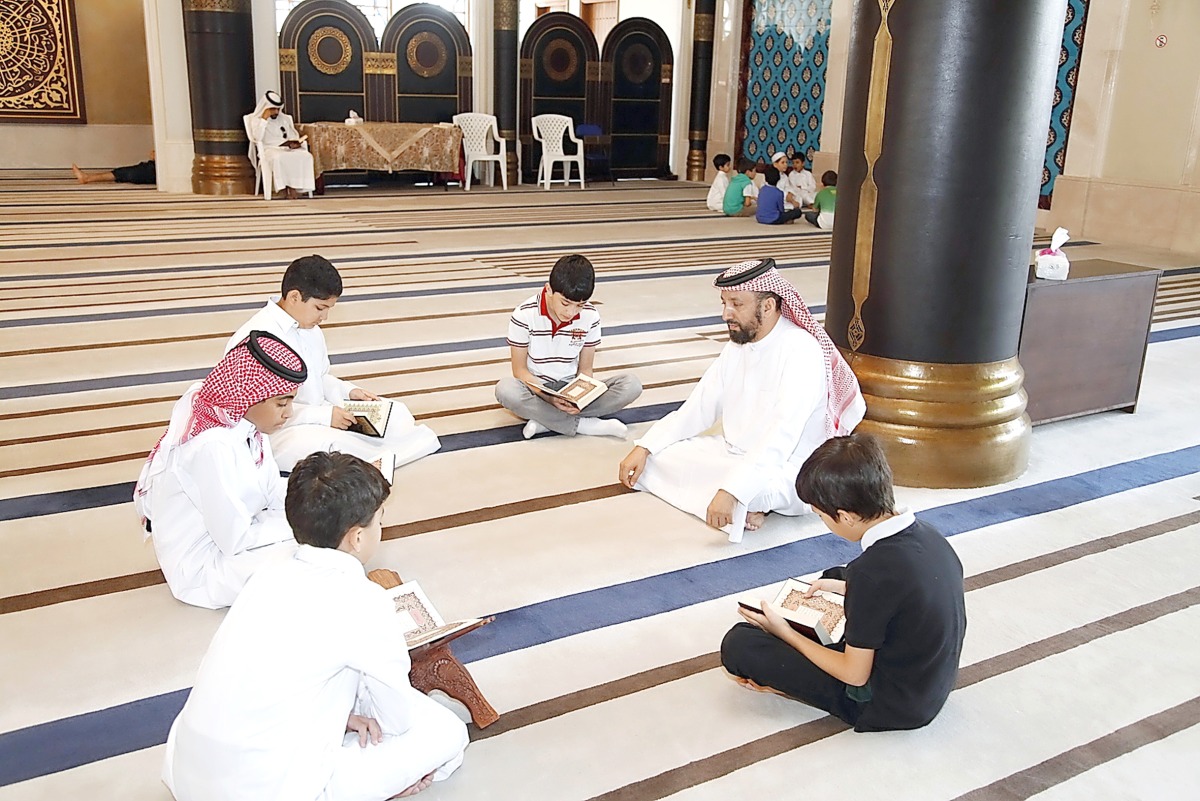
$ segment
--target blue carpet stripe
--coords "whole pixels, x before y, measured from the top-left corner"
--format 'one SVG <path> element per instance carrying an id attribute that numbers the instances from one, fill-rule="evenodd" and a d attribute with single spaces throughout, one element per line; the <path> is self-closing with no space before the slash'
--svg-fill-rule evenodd
<path id="1" fill-rule="evenodd" d="M 858 553 L 857 546 L 828 534 L 769 549 L 534 604 L 498 614 L 495 623 L 456 643 L 456 653 L 466 663 L 554 641 L 561 638 L 659 614 L 741 592 L 846 561 Z M 5 786 L 160 744 L 186 698 L 186 689 L 97 711 L 0 734 L 0 786 Z M 1192 446 L 1029 486 L 925 510 L 919 516 L 951 536 L 1029 515 L 1048 512 L 1200 472 L 1200 446 Z"/>
<path id="2" fill-rule="evenodd" d="M 1150 334 L 1149 342 L 1154 343 L 1165 342 L 1200 336 L 1200 326 L 1189 326 L 1155 331 Z"/>

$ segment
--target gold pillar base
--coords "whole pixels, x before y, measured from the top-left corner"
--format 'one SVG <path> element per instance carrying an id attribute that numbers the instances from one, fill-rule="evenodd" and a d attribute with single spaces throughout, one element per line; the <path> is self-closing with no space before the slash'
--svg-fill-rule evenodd
<path id="1" fill-rule="evenodd" d="M 686 163 L 686 173 L 688 181 L 699 182 L 703 182 L 705 179 L 706 168 L 707 164 L 705 150 L 690 149 L 687 156 Z"/>
<path id="2" fill-rule="evenodd" d="M 507 150 L 504 169 L 506 170 L 508 183 L 509 186 L 516 186 L 519 180 L 518 169 L 518 161 L 516 152 L 512 150 Z"/>
<path id="3" fill-rule="evenodd" d="M 867 404 L 866 419 L 855 429 L 873 434 L 881 440 L 899 486 L 934 488 L 968 488 L 994 485 L 1017 478 L 1027 469 L 1032 425 L 1025 412 L 1027 397 L 1022 387 L 1023 371 L 1016 359 L 980 364 L 936 364 L 889 359 L 842 350 L 844 355 L 857 376 Z"/>
<path id="4" fill-rule="evenodd" d="M 205 195 L 247 195 L 254 194 L 255 180 L 254 168 L 246 155 L 223 155 L 195 154 L 193 162 L 192 185 L 193 193 Z"/>

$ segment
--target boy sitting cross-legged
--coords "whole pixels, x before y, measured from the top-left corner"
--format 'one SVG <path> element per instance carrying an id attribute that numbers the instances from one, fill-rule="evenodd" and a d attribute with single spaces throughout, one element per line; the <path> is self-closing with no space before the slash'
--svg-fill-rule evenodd
<path id="1" fill-rule="evenodd" d="M 285 509 L 300 547 L 293 559 L 261 569 L 245 587 L 214 637 L 189 697 L 168 736 L 163 779 L 178 801 L 373 801 L 413 794 L 450 775 L 461 764 L 467 741 L 465 725 L 450 711 L 409 684 L 410 661 L 402 624 L 387 593 L 364 575 L 364 567 L 380 545 L 383 504 L 391 489 L 375 467 L 347 453 L 316 453 L 298 463 L 289 478 Z"/>

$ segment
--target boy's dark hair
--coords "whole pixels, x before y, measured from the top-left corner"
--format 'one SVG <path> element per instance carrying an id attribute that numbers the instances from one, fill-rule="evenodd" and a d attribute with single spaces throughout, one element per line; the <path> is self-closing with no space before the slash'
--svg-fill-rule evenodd
<path id="1" fill-rule="evenodd" d="M 314 254 L 296 259 L 289 265 L 282 279 L 281 297 L 285 298 L 291 290 L 299 290 L 302 302 L 314 297 L 324 300 L 341 296 L 343 289 L 341 277 L 334 265 L 322 256 Z"/>
<path id="2" fill-rule="evenodd" d="M 780 172 L 773 164 L 765 167 L 764 174 L 767 184 L 774 186 L 780 179 Z"/>
<path id="3" fill-rule="evenodd" d="M 714 156 L 713 161 L 712 159 L 714 167 L 719 170 L 727 164 L 731 162 L 731 158 L 728 154 L 721 153 Z"/>
<path id="4" fill-rule="evenodd" d="M 339 547 L 347 532 L 355 526 L 364 527 L 370 524 L 375 514 L 390 494 L 391 488 L 378 469 L 355 456 L 338 452 L 317 452 L 305 458 L 295 466 L 289 478 L 285 500 L 285 513 L 297 542 L 317 547 L 335 549 Z"/>
<path id="5" fill-rule="evenodd" d="M 838 177 L 837 173 L 831 170 L 827 170 L 822 175 L 822 183 L 826 186 L 836 186 Z"/>
<path id="6" fill-rule="evenodd" d="M 756 163 L 745 157 L 739 159 L 737 168 L 739 172 L 744 173 L 755 171 L 757 166 Z"/>
<path id="7" fill-rule="evenodd" d="M 592 263 L 585 257 L 578 254 L 571 254 L 560 258 L 554 265 L 550 273 L 549 282 L 551 290 L 562 295 L 571 301 L 580 302 L 587 301 L 593 295 L 595 284 L 595 273 Z"/>
<path id="8" fill-rule="evenodd" d="M 878 440 L 867 433 L 853 433 L 847 436 L 831 438 L 818 447 L 808 458 L 800 469 L 796 483 L 797 493 L 801 500 L 831 517 L 836 517 L 839 510 L 855 514 L 864 520 L 873 520 L 882 516 L 895 513 L 892 472 Z"/>

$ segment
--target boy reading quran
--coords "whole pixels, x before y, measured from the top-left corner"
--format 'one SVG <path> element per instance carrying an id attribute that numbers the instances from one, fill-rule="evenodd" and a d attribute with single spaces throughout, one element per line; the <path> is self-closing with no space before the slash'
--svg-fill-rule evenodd
<path id="1" fill-rule="evenodd" d="M 891 470 L 877 441 L 870 435 L 855 433 L 826 441 L 806 460 L 797 478 L 797 491 L 835 535 L 862 545 L 863 553 L 843 568 L 832 568 L 807 588 L 808 597 L 822 590 L 845 596 L 844 641 L 825 646 L 795 630 L 770 604 L 762 603 L 760 611 L 739 607 L 744 620 L 727 633 L 721 647 L 722 665 L 745 686 L 784 694 L 826 711 L 862 731 L 913 729 L 926 725 L 939 713 L 955 683 L 966 627 L 962 564 L 939 531 L 894 504 Z"/>
<path id="2" fill-rule="evenodd" d="M 307 375 L 302 358 L 283 342 L 265 331 L 252 331 L 219 361 L 203 382 L 192 385 L 174 407 L 168 427 L 143 466 L 134 494 L 135 505 L 172 594 L 183 602 L 212 609 L 231 605 L 252 572 L 265 562 L 290 555 L 296 546 L 283 512 L 284 488 L 267 436 L 282 427 L 291 413 L 292 399 Z"/>
<path id="3" fill-rule="evenodd" d="M 379 548 L 383 507 L 390 487 L 374 467 L 346 453 L 317 453 L 297 464 L 288 481 L 286 512 L 300 546 L 293 558 L 260 570 L 234 604 L 213 639 L 185 705 L 169 731 L 162 778 L 178 801 L 373 801 L 414 794 L 449 775 L 461 764 L 467 743 L 466 727 L 452 712 L 409 685 L 410 660 L 401 619 L 385 589 L 367 579 L 363 568 Z"/>
<path id="4" fill-rule="evenodd" d="M 316 254 L 294 260 L 283 275 L 279 299 L 271 299 L 228 341 L 227 348 L 234 346 L 251 329 L 270 331 L 301 354 L 310 371 L 295 397 L 294 414 L 280 431 L 272 435 L 272 446 L 281 470 L 290 471 L 295 463 L 312 452 L 338 450 L 373 462 L 387 450 L 395 454 L 395 466 L 406 464 L 437 451 L 441 443 L 428 427 L 416 424 L 407 407 L 399 401 L 382 399 L 377 395 L 332 375 L 326 341 L 320 327 L 344 291 L 340 274 L 328 260 Z M 379 426 L 363 430 L 353 408 L 377 406 Z"/>
<path id="5" fill-rule="evenodd" d="M 520 418 L 528 420 L 522 433 L 526 439 L 549 430 L 569 436 L 581 435 L 625 437 L 627 427 L 618 419 L 599 419 L 624 408 L 641 395 L 641 382 L 631 374 L 608 376 L 604 380 L 607 390 L 583 409 L 566 398 L 545 393 L 542 389 L 561 390 L 578 376 L 592 376 L 596 349 L 601 340 L 600 314 L 588 300 L 594 291 L 595 275 L 593 265 L 583 255 L 568 255 L 559 259 L 553 267 L 548 281 L 541 291 L 516 308 L 510 319 L 508 338 L 512 376 L 501 379 L 495 390 L 497 401 Z"/>

